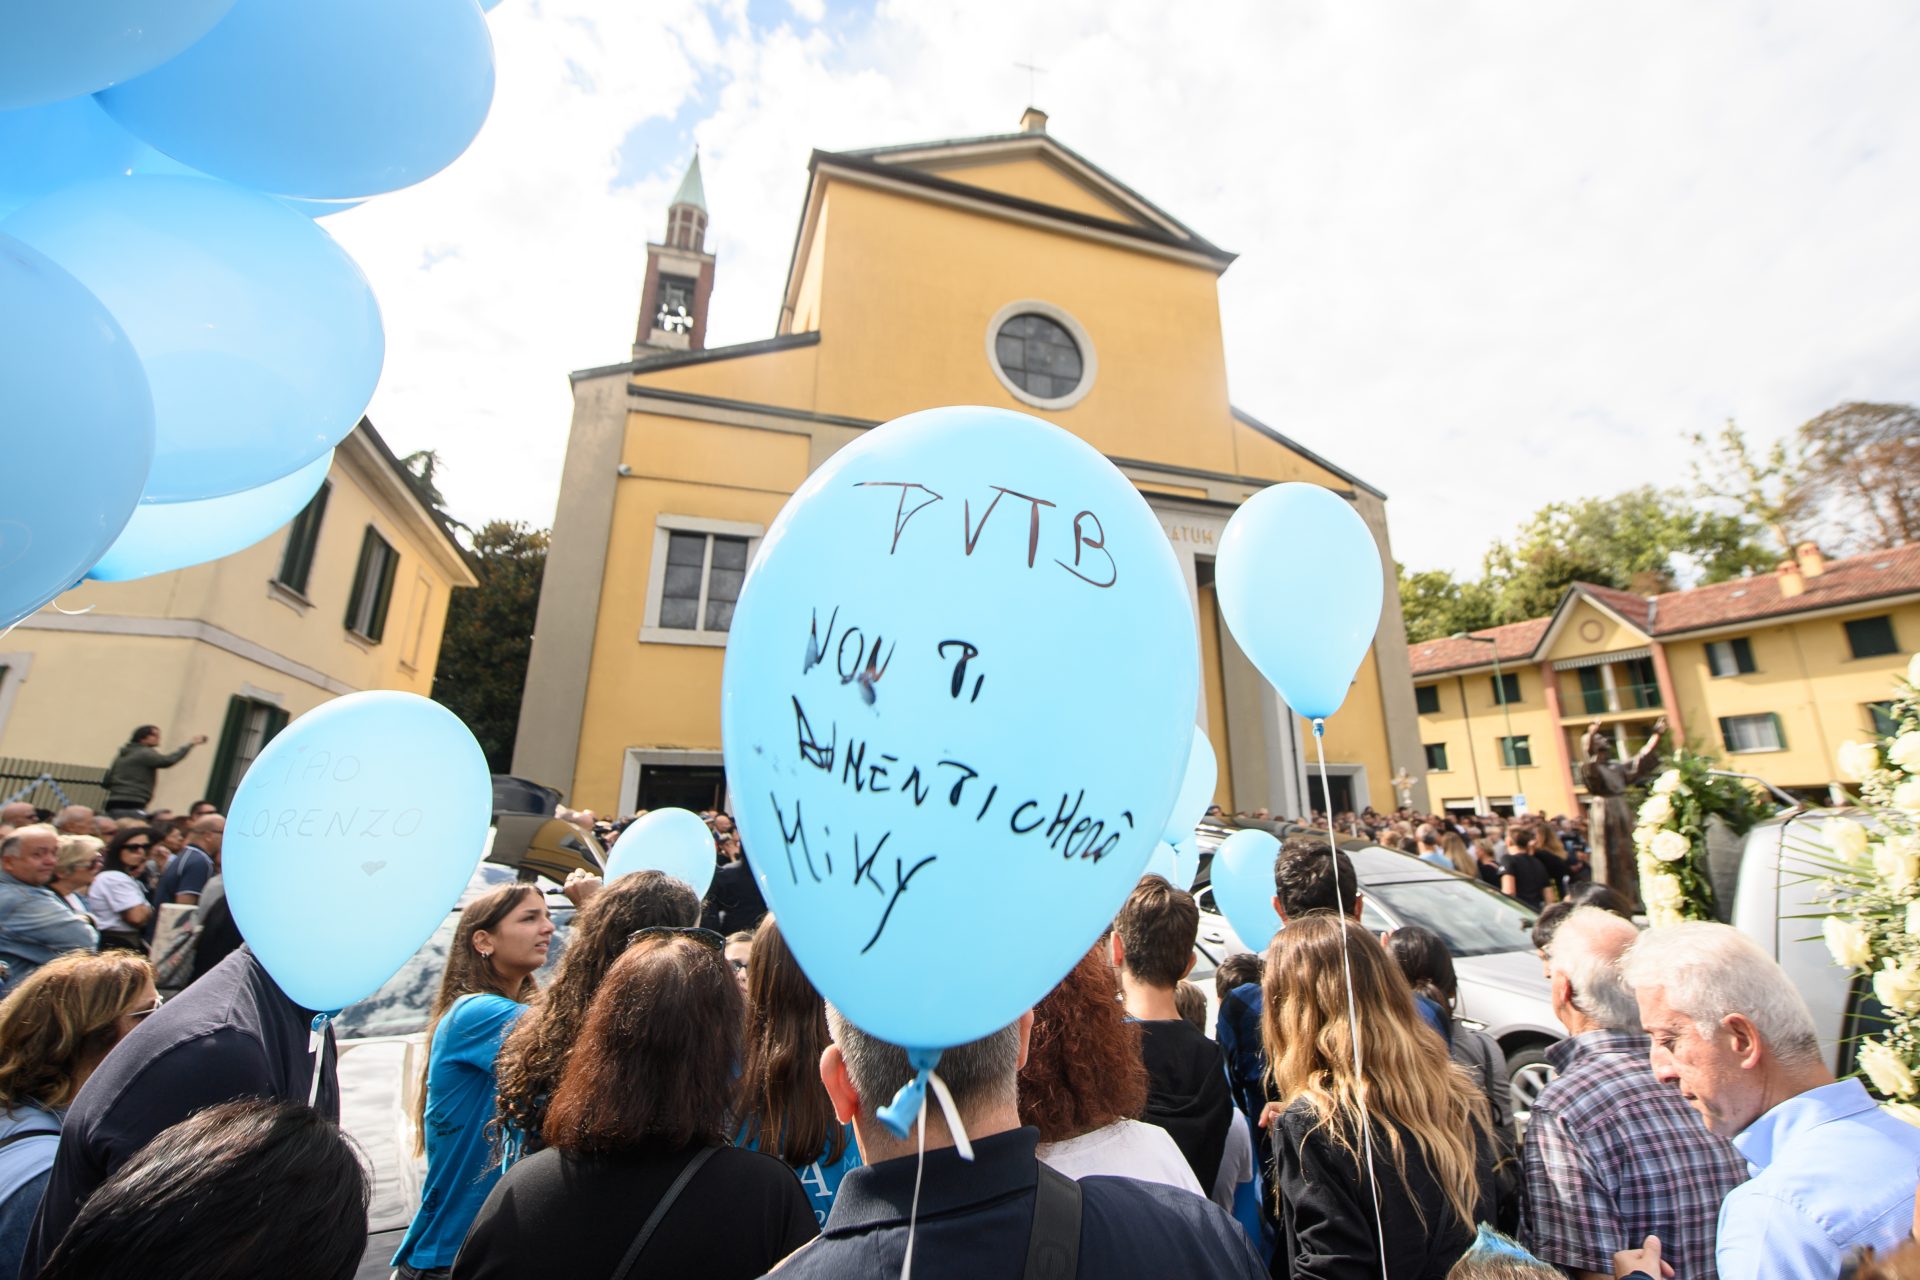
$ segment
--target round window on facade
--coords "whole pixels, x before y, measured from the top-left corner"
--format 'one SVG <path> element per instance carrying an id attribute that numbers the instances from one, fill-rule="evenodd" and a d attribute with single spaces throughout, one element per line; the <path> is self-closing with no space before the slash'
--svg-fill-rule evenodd
<path id="1" fill-rule="evenodd" d="M 1060 309 L 1042 303 L 1023 302 L 1009 305 L 996 315 L 988 333 L 988 356 L 997 376 L 1017 400 L 1037 407 L 1059 409 L 1077 402 L 1090 387 L 1094 371 L 1093 351 L 1084 330 Z"/>

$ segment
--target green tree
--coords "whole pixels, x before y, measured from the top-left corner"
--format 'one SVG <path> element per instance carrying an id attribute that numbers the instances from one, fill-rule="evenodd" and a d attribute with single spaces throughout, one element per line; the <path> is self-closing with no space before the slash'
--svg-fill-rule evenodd
<path id="1" fill-rule="evenodd" d="M 1772 539 L 1777 559 L 1789 557 L 1807 532 L 1808 504 L 1803 479 L 1805 463 L 1803 453 L 1782 439 L 1763 451 L 1750 444 L 1737 424 L 1730 418 L 1715 437 L 1693 432 L 1687 438 L 1697 454 L 1692 464 L 1695 496 L 1732 509 L 1739 519 L 1765 532 Z"/>
<path id="2" fill-rule="evenodd" d="M 474 533 L 471 559 L 479 585 L 453 594 L 431 696 L 459 715 L 474 733 L 495 772 L 506 772 L 510 767 L 543 572 L 549 545 L 549 533 L 517 522 L 490 521 Z"/>
<path id="3" fill-rule="evenodd" d="M 1399 592 L 1408 641 L 1414 643 L 1491 626 L 1494 621 L 1493 599 L 1480 582 L 1458 582 L 1449 570 L 1427 570 L 1411 573 L 1396 562 Z"/>

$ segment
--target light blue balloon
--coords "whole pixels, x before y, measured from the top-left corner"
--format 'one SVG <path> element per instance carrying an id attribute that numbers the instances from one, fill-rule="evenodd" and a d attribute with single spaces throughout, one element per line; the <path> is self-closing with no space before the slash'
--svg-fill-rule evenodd
<path id="1" fill-rule="evenodd" d="M 127 174 L 141 154 L 151 150 L 108 117 L 93 98 L 84 96 L 56 103 L 0 112 L 0 217 L 68 183 Z"/>
<path id="2" fill-rule="evenodd" d="M 427 941 L 459 899 L 483 855 L 492 809 L 491 777 L 483 751 L 460 719 L 437 702 L 400 691 L 373 691 L 345 695 L 302 715 L 272 740 L 249 767 L 229 808 L 222 864 L 226 896 L 238 927 L 266 969 L 289 997 L 308 1009 L 334 1012 L 376 991 Z"/>
<path id="3" fill-rule="evenodd" d="M 1383 605 L 1384 578 L 1380 551 L 1363 519 L 1340 496 L 1315 484 L 1285 483 L 1257 492 L 1233 514 L 1223 534 L 1215 567 L 1218 604 L 1236 642 L 1295 712 L 1309 719 L 1323 719 L 1339 709 L 1372 642 Z"/>
<path id="4" fill-rule="evenodd" d="M 649 811 L 624 830 L 613 848 L 604 878 L 607 884 L 628 873 L 654 869 L 687 883 L 698 897 L 704 898 L 716 868 L 716 843 L 710 827 L 696 814 L 676 807 Z"/>
<path id="5" fill-rule="evenodd" d="M 36 247 L 88 286 L 111 310 L 140 354 L 154 398 L 155 450 L 145 500 L 178 503 L 236 493 L 285 477 L 330 450 L 357 424 L 377 384 L 385 349 L 380 317 L 370 286 L 350 257 L 315 223 L 265 195 L 205 178 L 138 176 L 81 183 L 58 190 L 7 217 L 0 229 Z"/>
<path id="6" fill-rule="evenodd" d="M 210 176 L 176 161 L 133 137 L 101 111 L 100 115 L 137 149 L 127 168 L 127 173 L 148 175 L 204 177 Z M 357 207 L 366 202 L 359 200 L 306 200 L 295 197 L 275 196 L 278 201 L 312 218 L 324 217 Z"/>
<path id="7" fill-rule="evenodd" d="M 236 553 L 272 535 L 299 514 L 324 482 L 334 458 L 331 450 L 293 474 L 257 488 L 215 498 L 179 503 L 140 503 L 123 531 L 86 577 L 100 581 L 126 581 L 181 569 Z"/>
<path id="8" fill-rule="evenodd" d="M 85 95 L 140 75 L 181 53 L 204 35 L 232 8 L 235 0 L 8 0 L 0 5 L 0 109 L 37 105 Z"/>
<path id="9" fill-rule="evenodd" d="M 10 626 L 76 584 L 121 532 L 139 499 L 153 451 L 153 408 L 144 373 L 134 347 L 105 306 L 84 285 L 39 252 L 0 233 L 0 433 L 12 482 L 0 507 L 0 627 Z"/>
<path id="10" fill-rule="evenodd" d="M 1159 841 L 1142 875 L 1158 875 L 1182 891 L 1190 891 L 1198 870 L 1198 840 L 1191 833 L 1186 839 L 1176 842 Z"/>
<path id="11" fill-rule="evenodd" d="M 101 103 L 127 128 L 169 156 L 201 172 L 277 194 L 328 200 L 354 199 L 410 186 L 445 168 L 463 153 L 485 121 L 495 88 L 492 46 L 484 15 L 472 0 L 239 0 L 225 21 L 185 53 L 148 75 L 101 95 Z"/>
<path id="12" fill-rule="evenodd" d="M 1275 894 L 1274 866 L 1281 842 L 1265 830 L 1243 829 L 1227 837 L 1216 850 L 1209 870 L 1215 904 L 1244 943 L 1257 951 L 1263 951 L 1282 924 L 1273 905 Z"/>
<path id="13" fill-rule="evenodd" d="M 970 1041 L 1015 1021 L 1083 956 L 1134 886 L 1173 805 L 1188 751 L 1197 692 L 1197 644 L 1185 584 L 1163 530 L 1136 488 L 1101 454 L 1066 431 L 1020 413 L 966 406 L 917 413 L 869 431 L 817 469 L 769 527 L 732 618 L 722 689 L 722 736 L 731 794 L 762 891 L 813 984 L 858 1026 L 905 1048 L 938 1049 Z"/>
<path id="14" fill-rule="evenodd" d="M 1218 775 L 1217 761 L 1213 747 L 1205 731 L 1197 726 L 1192 729 L 1190 749 L 1183 781 L 1162 839 L 1176 844 L 1193 838 L 1197 826 L 1212 803 Z"/>

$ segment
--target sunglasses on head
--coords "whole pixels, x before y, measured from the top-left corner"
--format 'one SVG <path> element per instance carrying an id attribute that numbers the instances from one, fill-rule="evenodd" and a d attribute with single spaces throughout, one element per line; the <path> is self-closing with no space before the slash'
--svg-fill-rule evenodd
<path id="1" fill-rule="evenodd" d="M 151 1006 L 129 1012 L 127 1016 L 136 1021 L 143 1019 L 158 1011 L 164 1003 L 164 997 L 156 995 L 156 999 Z"/>
<path id="2" fill-rule="evenodd" d="M 648 937 L 686 937 L 714 951 L 724 951 L 725 939 L 720 933 L 700 927 L 650 926 L 633 931 L 627 936 L 626 945 L 630 947 L 639 940 Z"/>

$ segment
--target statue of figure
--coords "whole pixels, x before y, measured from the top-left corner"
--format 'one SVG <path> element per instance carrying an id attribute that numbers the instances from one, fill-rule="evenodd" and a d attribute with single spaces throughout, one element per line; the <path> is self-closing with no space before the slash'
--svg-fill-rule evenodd
<path id="1" fill-rule="evenodd" d="M 1658 751 L 1668 723 L 1661 716 L 1645 746 L 1628 761 L 1615 760 L 1613 740 L 1602 732 L 1600 721 L 1592 721 L 1582 741 L 1582 780 L 1589 793 L 1589 842 L 1598 873 L 1606 885 L 1636 904 L 1640 902 L 1636 861 L 1632 838 L 1636 815 L 1626 799 L 1627 791 L 1654 771 L 1658 763 Z"/>

